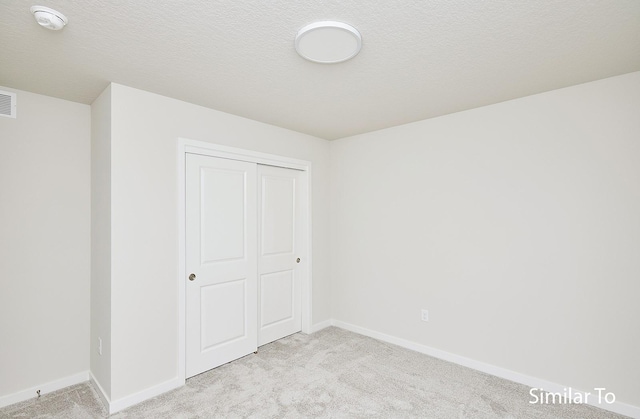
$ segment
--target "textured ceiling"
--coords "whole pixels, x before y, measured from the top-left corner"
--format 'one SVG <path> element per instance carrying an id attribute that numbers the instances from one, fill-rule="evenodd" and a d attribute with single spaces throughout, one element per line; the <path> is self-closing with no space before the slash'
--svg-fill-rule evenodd
<path id="1" fill-rule="evenodd" d="M 616 75 L 640 70 L 640 0 L 589 1 L 585 0 L 487 1 L 467 0 L 405 1 L 344 1 L 237 0 L 233 1 L 84 0 L 0 1 L 0 85 L 90 104 L 111 81 L 328 139 L 335 139 Z M 294 38 L 298 28 L 318 20 L 339 20 L 356 26 L 363 36 L 363 51 L 351 61 L 333 65 L 314 64 L 299 57 L 294 51 Z M 67 15 L 70 24 L 61 32 L 52 32 L 39 27 L 28 10 L 35 3 L 54 8 Z"/>

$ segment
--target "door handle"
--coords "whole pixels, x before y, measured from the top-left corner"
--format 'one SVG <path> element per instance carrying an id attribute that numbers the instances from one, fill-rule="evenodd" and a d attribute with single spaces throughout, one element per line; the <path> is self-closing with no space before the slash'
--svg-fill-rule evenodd
<path id="1" fill-rule="evenodd" d="M 191 273 L 188 278 L 190 281 L 194 281 L 196 279 L 196 275 L 193 273 Z"/>
<path id="2" fill-rule="evenodd" d="M 296 260 L 296 263 L 300 263 L 301 261 L 300 257 L 299 259 L 298 257 Z"/>

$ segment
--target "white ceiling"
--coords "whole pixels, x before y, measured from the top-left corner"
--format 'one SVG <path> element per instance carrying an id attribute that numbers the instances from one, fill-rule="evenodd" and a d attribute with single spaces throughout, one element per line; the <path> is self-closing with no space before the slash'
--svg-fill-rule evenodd
<path id="1" fill-rule="evenodd" d="M 594 80 L 640 70 L 640 0 L 538 0 L 534 1 L 424 0 L 301 1 L 281 0 L 174 1 L 162 0 L 32 0 L 1 0 L 0 5 L 0 85 L 90 104 L 111 81 L 328 139 L 335 139 Z M 363 36 L 363 51 L 351 61 L 332 65 L 313 64 L 299 57 L 294 50 L 294 36 L 302 26 L 318 20 L 339 20 L 356 26 Z M 64 31 L 54 32 L 38 27 L 28 8 L 35 4 L 56 8 L 70 20 Z"/>

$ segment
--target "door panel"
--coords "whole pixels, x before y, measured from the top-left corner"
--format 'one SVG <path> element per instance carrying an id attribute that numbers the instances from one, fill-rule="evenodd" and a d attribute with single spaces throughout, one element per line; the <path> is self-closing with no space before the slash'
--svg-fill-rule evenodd
<path id="1" fill-rule="evenodd" d="M 190 377 L 253 352 L 257 349 L 257 200 L 257 164 L 191 154 L 187 154 L 186 167 L 186 266 L 188 274 L 192 273 L 196 276 L 194 281 L 186 280 L 186 376 Z"/>
<path id="2" fill-rule="evenodd" d="M 244 206 L 245 194 L 245 171 L 225 170 L 201 167 L 201 248 L 202 254 L 201 259 L 203 263 L 207 263 L 228 260 L 244 258 L 245 240 L 244 230 L 245 222 Z"/>
<path id="3" fill-rule="evenodd" d="M 262 255 L 291 254 L 294 248 L 294 212 L 296 179 L 289 177 L 276 177 L 267 175 L 263 175 L 262 180 L 262 189 L 263 193 L 262 204 Z M 259 168 L 262 174 L 269 169 Z"/>
<path id="4" fill-rule="evenodd" d="M 294 314 L 294 294 L 296 290 L 293 270 L 261 275 L 261 281 L 260 285 L 261 291 L 261 302 L 260 325 L 261 327 L 273 325 L 278 322 L 287 321 L 292 319 Z"/>
<path id="5" fill-rule="evenodd" d="M 245 294 L 246 280 L 239 280 L 218 284 L 209 285 L 201 288 L 201 350 L 205 351 L 244 337 L 246 333 L 244 318 L 245 304 Z"/>
<path id="6" fill-rule="evenodd" d="M 259 227 L 260 245 L 258 262 L 260 315 L 258 344 L 263 345 L 301 330 L 301 303 L 300 264 L 296 262 L 301 241 L 301 212 L 299 171 L 290 169 L 258 165 L 259 191 L 258 197 L 259 207 Z"/>

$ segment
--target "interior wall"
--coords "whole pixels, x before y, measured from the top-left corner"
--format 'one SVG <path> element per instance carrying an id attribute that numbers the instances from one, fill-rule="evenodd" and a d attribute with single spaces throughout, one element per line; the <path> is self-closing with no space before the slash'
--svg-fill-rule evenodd
<path id="1" fill-rule="evenodd" d="M 640 303 L 640 143 L 640 72 L 621 76 L 331 142 L 331 248 L 332 308 L 335 319 L 590 393 L 599 386 L 615 393 L 618 401 L 640 407 Z M 429 309 L 429 322 L 420 321 L 420 310 Z"/>
<path id="2" fill-rule="evenodd" d="M 107 397 L 110 397 L 111 389 L 111 227 L 111 88 L 109 87 L 91 104 L 91 290 L 90 343 L 90 370 L 95 380 Z"/>
<path id="3" fill-rule="evenodd" d="M 0 117 L 0 276 L 2 283 L 0 295 L 0 397 L 87 371 L 89 367 L 89 353 L 90 197 L 90 106 L 3 87 L 0 90 L 17 92 L 17 119 Z"/>
<path id="4" fill-rule="evenodd" d="M 111 399 L 117 400 L 175 378 L 178 372 L 177 359 L 178 226 L 177 221 L 177 138 L 181 137 L 312 161 L 313 323 L 329 319 L 329 239 L 329 188 L 328 181 L 329 143 L 324 140 L 116 84 L 111 85 L 112 110 L 111 155 L 111 304 L 112 356 Z"/>

